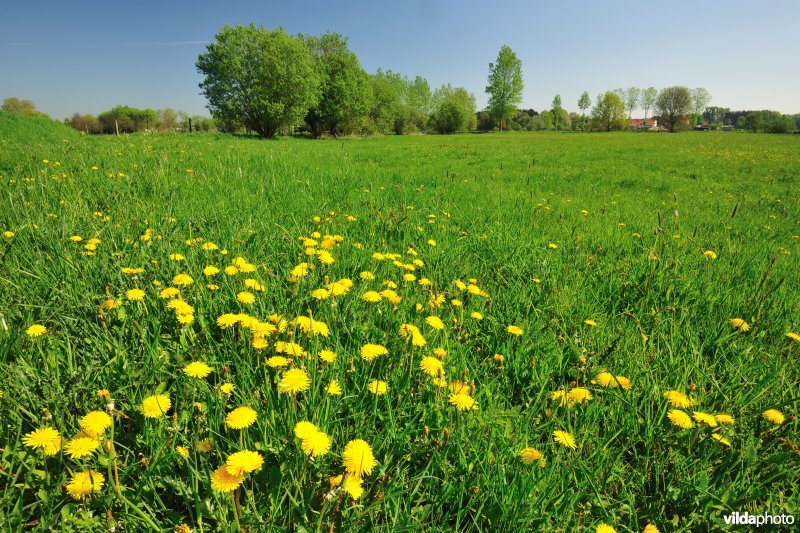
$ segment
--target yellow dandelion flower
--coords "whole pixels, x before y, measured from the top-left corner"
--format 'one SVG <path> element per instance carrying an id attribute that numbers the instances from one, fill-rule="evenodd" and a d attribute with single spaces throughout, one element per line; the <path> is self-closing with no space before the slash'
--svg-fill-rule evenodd
<path id="1" fill-rule="evenodd" d="M 34 324 L 26 329 L 26 333 L 29 337 L 33 338 L 41 336 L 48 332 L 45 326 L 38 324 Z"/>
<path id="2" fill-rule="evenodd" d="M 699 411 L 693 411 L 692 415 L 695 421 L 699 423 L 703 423 L 711 427 L 717 427 L 718 423 L 714 416 L 711 414 Z"/>
<path id="3" fill-rule="evenodd" d="M 331 438 L 325 433 L 319 430 L 315 430 L 307 433 L 303 439 L 301 439 L 301 446 L 304 452 L 308 455 L 315 458 L 327 454 L 331 446 Z"/>
<path id="4" fill-rule="evenodd" d="M 311 296 L 316 299 L 319 300 L 323 300 L 328 298 L 332 295 L 331 294 L 329 290 L 322 288 L 320 288 L 313 291 L 312 290 Z"/>
<path id="5" fill-rule="evenodd" d="M 78 437 L 68 441 L 64 447 L 64 452 L 72 458 L 74 459 L 78 459 L 92 455 L 94 452 L 100 445 L 99 441 L 90 437 Z"/>
<path id="6" fill-rule="evenodd" d="M 348 442 L 345 447 L 342 454 L 342 461 L 347 472 L 353 476 L 360 478 L 371 473 L 376 464 L 371 446 L 365 441 L 361 439 L 355 439 Z"/>
<path id="7" fill-rule="evenodd" d="M 234 475 L 230 474 L 226 465 L 221 465 L 211 476 L 211 486 L 214 491 L 224 493 L 232 492 L 233 491 L 240 486 L 244 478 L 244 474 Z"/>
<path id="8" fill-rule="evenodd" d="M 102 434 L 113 424 L 113 420 L 110 415 L 103 411 L 96 410 L 87 414 L 80 419 L 79 424 L 84 431 L 98 435 Z"/>
<path id="9" fill-rule="evenodd" d="M 646 525 L 643 531 L 643 533 L 660 533 L 659 529 L 654 525 L 653 524 L 650 524 Z"/>
<path id="10" fill-rule="evenodd" d="M 683 429 L 691 429 L 694 425 L 691 418 L 688 414 L 683 411 L 677 409 L 673 409 L 668 412 L 668 418 L 672 424 Z"/>
<path id="11" fill-rule="evenodd" d="M 377 303 L 382 300 L 382 296 L 377 291 L 372 290 L 365 292 L 362 296 L 362 300 L 371 303 Z"/>
<path id="12" fill-rule="evenodd" d="M 729 414 L 720 413 L 714 415 L 714 419 L 721 424 L 734 425 L 735 421 L 734 417 Z"/>
<path id="13" fill-rule="evenodd" d="M 449 403 L 453 405 L 460 411 L 471 410 L 477 410 L 477 405 L 474 399 L 468 393 L 460 393 L 451 395 L 449 399 Z"/>
<path id="14" fill-rule="evenodd" d="M 163 289 L 159 293 L 159 298 L 166 299 L 171 299 L 179 296 L 180 292 L 178 288 L 172 287 L 168 287 Z"/>
<path id="15" fill-rule="evenodd" d="M 388 350 L 385 346 L 378 344 L 366 344 L 360 349 L 360 354 L 363 359 L 370 362 L 380 356 L 388 354 Z"/>
<path id="16" fill-rule="evenodd" d="M 326 388 L 326 393 L 329 395 L 337 396 L 342 394 L 342 390 L 340 385 L 337 380 L 331 380 L 331 381 Z"/>
<path id="17" fill-rule="evenodd" d="M 507 332 L 515 336 L 521 336 L 524 332 L 524 331 L 521 327 L 514 325 L 509 325 L 506 329 Z"/>
<path id="18" fill-rule="evenodd" d="M 234 453 L 227 458 L 225 465 L 228 474 L 235 477 L 254 472 L 260 470 L 263 465 L 263 458 L 258 452 L 245 450 Z"/>
<path id="19" fill-rule="evenodd" d="M 385 394 L 388 390 L 388 385 L 385 381 L 379 380 L 371 380 L 368 385 L 368 390 L 373 394 L 379 396 Z"/>
<path id="20" fill-rule="evenodd" d="M 604 523 L 599 525 L 596 528 L 595 533 L 616 533 L 616 529 L 613 527 Z"/>
<path id="21" fill-rule="evenodd" d="M 25 446 L 35 449 L 41 449 L 46 456 L 50 456 L 54 455 L 61 449 L 62 439 L 60 434 L 56 429 L 49 427 L 43 427 L 35 430 L 26 434 L 22 440 Z"/>
<path id="22" fill-rule="evenodd" d="M 750 330 L 750 325 L 746 321 L 741 318 L 734 318 L 730 320 L 731 326 L 743 332 L 746 332 Z"/>
<path id="23" fill-rule="evenodd" d="M 574 438 L 569 432 L 560 430 L 553 431 L 553 437 L 556 442 L 567 448 L 574 449 L 572 450 L 578 449 Z"/>
<path id="24" fill-rule="evenodd" d="M 768 421 L 774 424 L 778 425 L 782 425 L 785 421 L 785 415 L 780 411 L 776 409 L 770 409 L 762 413 L 763 417 Z"/>
<path id="25" fill-rule="evenodd" d="M 712 433 L 711 437 L 721 444 L 730 447 L 731 443 L 729 439 L 725 438 L 724 436 L 717 433 Z"/>
<path id="26" fill-rule="evenodd" d="M 208 277 L 214 276 L 220 272 L 219 268 L 216 267 L 212 265 L 207 265 L 203 270 L 203 274 Z"/>
<path id="27" fill-rule="evenodd" d="M 257 420 L 257 412 L 252 408 L 245 406 L 241 406 L 228 413 L 225 420 L 227 426 L 232 429 L 244 429 L 252 425 Z"/>
<path id="28" fill-rule="evenodd" d="M 158 418 L 166 414 L 166 412 L 171 408 L 171 399 L 166 395 L 161 394 L 148 397 L 143 400 L 140 410 L 146 418 Z"/>
<path id="29" fill-rule="evenodd" d="M 449 387 L 451 395 L 466 394 L 470 394 L 470 387 L 468 383 L 461 381 L 455 380 L 450 383 Z"/>
<path id="30" fill-rule="evenodd" d="M 372 272 L 368 271 L 362 271 L 359 275 L 359 277 L 363 280 L 367 281 L 374 280 L 375 276 Z"/>
<path id="31" fill-rule="evenodd" d="M 195 361 L 188 364 L 183 368 L 183 372 L 187 375 L 194 378 L 201 379 L 206 377 L 212 372 L 212 368 L 208 365 L 202 362 Z"/>
<path id="32" fill-rule="evenodd" d="M 89 471 L 81 471 L 74 473 L 66 487 L 67 491 L 71 497 L 77 500 L 82 499 L 86 496 L 100 491 L 104 485 L 105 479 L 103 475 L 99 472 L 93 470 Z"/>
<path id="33" fill-rule="evenodd" d="M 535 448 L 531 447 L 524 447 L 519 453 L 521 460 L 527 465 L 531 465 L 534 461 L 538 461 L 541 467 L 544 467 L 546 463 L 544 456 L 540 451 Z"/>
<path id="34" fill-rule="evenodd" d="M 588 320 L 584 320 L 584 324 L 589 326 L 592 327 L 597 327 L 598 325 L 598 324 L 595 320 L 591 319 L 586 319 Z"/>
<path id="35" fill-rule="evenodd" d="M 130 301 L 144 301 L 145 294 L 143 290 L 137 288 L 135 289 L 131 289 L 126 292 L 126 298 Z"/>
<path id="36" fill-rule="evenodd" d="M 227 395 L 231 394 L 234 388 L 234 384 L 227 382 L 229 383 L 224 383 L 219 387 L 221 392 Z"/>
<path id="37" fill-rule="evenodd" d="M 444 329 L 444 324 L 442 320 L 437 316 L 428 316 L 425 320 L 427 324 L 435 330 L 440 330 Z"/>
<path id="38" fill-rule="evenodd" d="M 799 334 L 792 332 L 787 332 L 786 335 L 786 337 L 794 340 L 800 342 L 800 334 Z"/>
<path id="39" fill-rule="evenodd" d="M 569 401 L 572 403 L 582 404 L 594 399 L 589 389 L 581 387 L 576 387 L 572 389 L 567 393 L 568 402 Z"/>
<path id="40" fill-rule="evenodd" d="M 419 365 L 422 370 L 428 375 L 432 377 L 437 377 L 444 372 L 443 362 L 435 357 L 428 356 L 424 356 L 421 361 Z"/>
<path id="41" fill-rule="evenodd" d="M 272 356 L 266 360 L 266 364 L 271 368 L 282 368 L 286 367 L 291 363 L 291 359 L 281 356 Z"/>
<path id="42" fill-rule="evenodd" d="M 675 407 L 682 408 L 686 408 L 692 406 L 695 402 L 687 397 L 684 393 L 676 390 L 669 390 L 664 393 L 664 397 L 668 400 L 669 403 Z"/>
<path id="43" fill-rule="evenodd" d="M 285 372 L 278 384 L 278 392 L 280 393 L 295 394 L 299 392 L 303 392 L 309 389 L 311 381 L 309 376 L 304 369 L 297 368 L 293 368 Z"/>
<path id="44" fill-rule="evenodd" d="M 319 428 L 314 424 L 308 421 L 299 421 L 295 426 L 293 431 L 296 437 L 302 440 L 308 437 L 315 432 L 319 431 Z"/>
<path id="45" fill-rule="evenodd" d="M 241 304 L 249 305 L 255 302 L 255 295 L 247 291 L 242 291 L 237 294 L 236 298 Z"/>
<path id="46" fill-rule="evenodd" d="M 329 363 L 333 363 L 337 358 L 337 354 L 331 350 L 324 349 L 326 350 L 322 350 L 318 353 L 318 357 L 324 362 Z"/>
<path id="47" fill-rule="evenodd" d="M 234 325 L 240 321 L 240 315 L 230 313 L 226 313 L 218 317 L 216 322 L 218 326 L 222 328 L 226 328 L 230 327 Z"/>
<path id="48" fill-rule="evenodd" d="M 358 476 L 348 475 L 344 477 L 342 485 L 344 489 L 353 500 L 357 500 L 362 496 L 364 492 L 363 485 L 363 480 Z"/>
<path id="49" fill-rule="evenodd" d="M 185 273 L 182 273 L 175 276 L 172 281 L 173 285 L 184 286 L 190 285 L 195 282 L 192 277 Z"/>
<path id="50" fill-rule="evenodd" d="M 483 320 L 484 316 L 480 312 L 474 311 L 470 313 L 471 318 L 475 320 L 479 321 Z"/>
<path id="51" fill-rule="evenodd" d="M 188 447 L 178 445 L 178 446 L 175 447 L 176 454 L 177 452 L 181 457 L 186 458 L 190 457 L 190 452 Z"/>
<path id="52" fill-rule="evenodd" d="M 711 260 L 715 260 L 717 259 L 717 255 L 714 251 L 710 250 L 706 250 L 703 254 L 706 258 Z"/>

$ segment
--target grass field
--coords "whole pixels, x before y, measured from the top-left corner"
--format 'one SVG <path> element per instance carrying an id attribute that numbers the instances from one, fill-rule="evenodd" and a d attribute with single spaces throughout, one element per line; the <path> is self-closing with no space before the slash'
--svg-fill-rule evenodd
<path id="1" fill-rule="evenodd" d="M 4 530 L 171 530 L 182 523 L 199 531 L 272 530 L 500 530 L 593 531 L 603 523 L 622 531 L 699 531 L 725 527 L 722 516 L 731 512 L 800 514 L 800 336 L 800 137 L 738 134 L 502 134 L 268 141 L 211 134 L 87 137 L 50 123 L 0 114 L 0 423 L 0 527 Z M 236 410 L 252 407 L 256 420 Z"/>

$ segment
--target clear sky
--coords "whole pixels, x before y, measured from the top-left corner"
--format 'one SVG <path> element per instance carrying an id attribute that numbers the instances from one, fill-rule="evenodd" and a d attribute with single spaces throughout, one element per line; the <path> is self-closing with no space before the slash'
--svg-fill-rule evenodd
<path id="1" fill-rule="evenodd" d="M 253 22 L 270 28 L 280 25 L 291 33 L 319 34 L 330 30 L 344 34 L 368 73 L 385 68 L 410 76 L 423 75 L 433 87 L 449 82 L 475 93 L 480 108 L 486 105 L 485 89 L 489 66 L 503 44 L 508 44 L 522 60 L 525 87 L 522 107 L 550 108 L 553 97 L 560 93 L 565 109 L 576 110 L 578 97 L 586 89 L 594 100 L 601 91 L 618 87 L 683 85 L 708 88 L 714 105 L 739 109 L 774 109 L 786 113 L 800 113 L 800 1 L 683 0 L 661 1 L 436 1 L 269 1 L 77 1 L 1 0 L 0 5 L 0 99 L 11 96 L 32 99 L 41 110 L 59 119 L 77 112 L 95 114 L 118 104 L 155 108 L 169 107 L 195 114 L 208 114 L 198 87 L 201 78 L 193 64 L 222 25 Z"/>

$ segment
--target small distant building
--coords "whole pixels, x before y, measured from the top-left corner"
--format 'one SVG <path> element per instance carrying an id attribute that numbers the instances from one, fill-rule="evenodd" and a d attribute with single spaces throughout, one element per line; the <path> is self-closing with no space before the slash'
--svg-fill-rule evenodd
<path id="1" fill-rule="evenodd" d="M 734 131 L 735 129 L 733 125 L 723 125 L 722 127 L 722 131 Z"/>
<path id="2" fill-rule="evenodd" d="M 654 130 L 658 129 L 658 121 L 653 118 L 641 119 L 643 118 L 631 118 L 630 121 L 630 128 L 634 130 Z"/>

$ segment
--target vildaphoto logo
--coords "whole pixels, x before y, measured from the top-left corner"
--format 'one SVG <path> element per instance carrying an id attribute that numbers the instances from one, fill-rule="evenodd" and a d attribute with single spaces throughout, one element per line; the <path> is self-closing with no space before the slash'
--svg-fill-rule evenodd
<path id="1" fill-rule="evenodd" d="M 723 516 L 724 520 L 727 525 L 749 525 L 757 527 L 768 525 L 793 525 L 795 522 L 795 517 L 792 515 L 771 515 L 766 513 L 760 514 L 751 514 L 747 512 L 742 513 L 738 512 L 734 512 Z"/>

